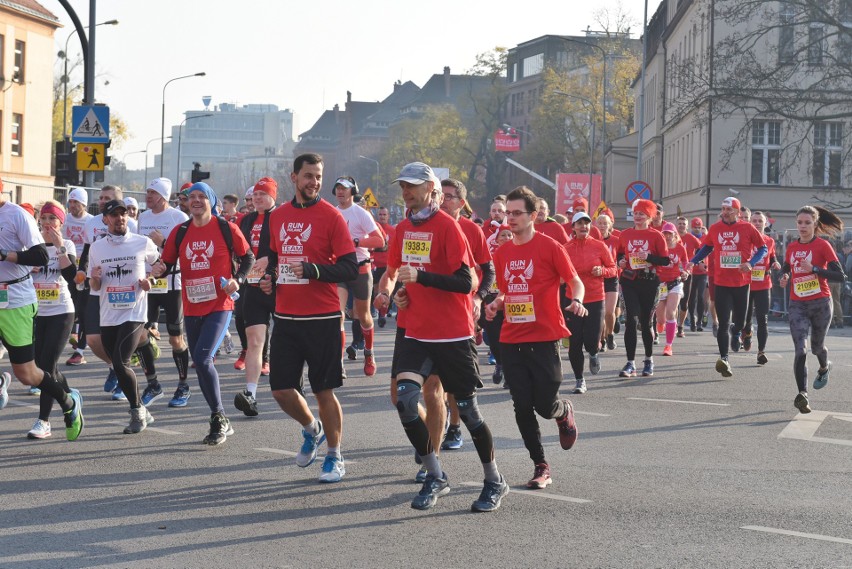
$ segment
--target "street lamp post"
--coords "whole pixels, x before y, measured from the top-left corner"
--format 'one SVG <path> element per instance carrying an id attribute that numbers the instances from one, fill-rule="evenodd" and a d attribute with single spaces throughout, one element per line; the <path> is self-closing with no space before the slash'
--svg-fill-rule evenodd
<path id="1" fill-rule="evenodd" d="M 179 130 L 179 137 L 177 157 L 176 172 L 174 181 L 175 185 L 178 185 L 180 180 L 180 161 L 181 155 L 182 133 L 182 125 L 189 120 L 213 116 L 213 113 L 204 114 L 187 117 L 180 123 Z"/>
<path id="2" fill-rule="evenodd" d="M 163 160 L 164 152 L 164 144 L 165 136 L 164 132 L 165 118 L 165 97 L 166 87 L 172 82 L 178 80 L 187 78 L 205 76 L 207 72 L 199 72 L 192 74 L 173 78 L 169 80 L 164 84 L 162 96 L 161 119 L 161 160 L 160 177 L 163 177 L 164 159 Z M 147 160 L 146 165 L 147 167 Z"/>
<path id="3" fill-rule="evenodd" d="M 145 152 L 145 176 L 144 183 L 147 184 L 148 182 L 148 149 L 150 144 L 158 140 L 163 140 L 158 137 L 157 138 L 153 138 L 146 143 Z M 171 138 L 170 136 L 166 138 Z M 161 162 L 162 165 L 162 159 Z"/>
<path id="4" fill-rule="evenodd" d="M 594 103 L 590 100 L 584 97 L 577 95 L 555 90 L 554 93 L 579 100 L 589 105 L 590 110 L 591 108 L 592 119 L 591 142 L 590 146 L 589 169 L 589 194 L 590 200 L 593 184 L 594 157 L 595 141 L 595 112 Z"/>
<path id="5" fill-rule="evenodd" d="M 375 181 L 376 191 L 378 191 L 380 182 L 379 181 L 379 163 L 377 160 L 361 155 L 357 156 L 361 159 L 367 160 L 372 162 L 375 163 L 376 167 L 376 177 Z"/>
<path id="6" fill-rule="evenodd" d="M 63 139 L 68 138 L 67 125 L 67 113 L 68 91 L 68 83 L 69 79 L 68 74 L 68 46 L 70 38 L 77 34 L 78 30 L 75 28 L 66 39 L 65 45 L 65 49 L 62 53 L 62 57 L 64 58 L 64 69 L 63 82 L 64 86 L 63 91 Z M 117 25 L 119 20 L 109 20 L 104 22 L 99 23 L 94 27 L 106 25 Z"/>

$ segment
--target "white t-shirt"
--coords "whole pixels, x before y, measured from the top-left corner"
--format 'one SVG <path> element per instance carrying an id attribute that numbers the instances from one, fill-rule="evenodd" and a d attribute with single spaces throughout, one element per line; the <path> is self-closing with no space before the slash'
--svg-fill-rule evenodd
<path id="1" fill-rule="evenodd" d="M 101 214 L 90 216 L 87 222 L 84 231 L 84 243 L 91 245 L 108 234 L 108 228 Z M 128 218 L 128 229 L 130 232 L 137 233 L 137 225 L 135 220 Z M 101 296 L 99 291 L 90 290 L 90 296 Z"/>
<path id="2" fill-rule="evenodd" d="M 18 252 L 26 250 L 44 242 L 32 215 L 18 205 L 10 202 L 5 202 L 0 209 L 0 249 Z M 29 275 L 32 268 L 2 260 L 0 264 L 0 300 L 8 294 L 8 303 L 7 308 L 19 308 L 36 302 L 36 295 L 32 280 L 28 278 L 20 282 L 8 285 L 4 284 Z"/>
<path id="3" fill-rule="evenodd" d="M 85 244 L 85 227 L 89 219 L 94 217 L 86 211 L 82 216 L 77 218 L 68 213 L 63 228 L 63 237 L 70 240 L 74 245 L 73 249 L 68 249 L 69 252 L 74 250 L 78 260 L 82 254 L 83 248 Z"/>
<path id="4" fill-rule="evenodd" d="M 378 230 L 378 226 L 371 214 L 358 205 L 353 205 L 345 209 L 338 208 L 346 221 L 350 234 L 353 239 L 362 239 L 366 237 L 371 233 Z M 357 259 L 359 263 L 366 260 L 370 257 L 367 247 L 355 247 Z"/>
<path id="5" fill-rule="evenodd" d="M 33 272 L 32 277 L 38 300 L 38 316 L 53 316 L 75 312 L 74 304 L 69 292 L 67 282 L 61 274 L 62 269 L 59 263 L 58 252 L 54 244 L 47 244 L 49 259 L 47 266 L 38 268 L 38 272 Z M 74 243 L 66 238 L 62 243 L 69 255 L 74 253 Z"/>
<path id="6" fill-rule="evenodd" d="M 148 236 L 156 229 L 167 239 L 172 230 L 178 225 L 188 220 L 188 216 L 176 208 L 168 207 L 158 214 L 149 209 L 140 214 L 138 222 L 138 234 Z M 181 279 L 180 274 L 176 274 L 167 276 L 168 290 L 181 290 Z M 151 267 L 147 265 L 146 270 L 150 272 Z"/>
<path id="7" fill-rule="evenodd" d="M 147 318 L 147 293 L 139 287 L 138 280 L 145 278 L 146 274 L 145 266 L 156 262 L 159 257 L 159 253 L 155 244 L 149 238 L 128 231 L 124 236 L 108 235 L 92 244 L 89 251 L 89 262 L 87 276 L 91 277 L 92 270 L 99 265 L 102 269 L 101 288 L 99 294 L 101 326 L 116 326 L 126 322 L 145 322 Z"/>

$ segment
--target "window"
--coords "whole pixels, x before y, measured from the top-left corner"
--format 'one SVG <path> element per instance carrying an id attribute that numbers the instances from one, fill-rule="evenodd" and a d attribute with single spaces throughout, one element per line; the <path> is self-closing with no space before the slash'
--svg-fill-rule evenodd
<path id="1" fill-rule="evenodd" d="M 15 41 L 14 66 L 12 81 L 13 80 L 19 83 L 23 83 L 24 81 L 25 47 L 25 42 L 18 40 Z"/>
<path id="2" fill-rule="evenodd" d="M 780 147 L 780 135 L 781 123 L 777 121 L 755 121 L 753 125 L 752 138 L 752 149 L 751 182 L 755 184 L 778 184 L 780 178 L 779 165 L 781 148 Z"/>
<path id="3" fill-rule="evenodd" d="M 11 134 L 11 156 L 21 156 L 22 152 L 23 116 L 20 114 L 15 113 L 12 115 Z"/>
<path id="4" fill-rule="evenodd" d="M 809 27 L 808 36 L 808 47 L 807 52 L 808 64 L 812 66 L 819 66 L 823 65 L 823 57 L 825 50 L 825 45 L 826 41 L 824 31 L 824 25 L 819 22 L 812 22 Z"/>
<path id="5" fill-rule="evenodd" d="M 791 4 L 784 2 L 781 7 L 780 14 L 779 39 L 778 50 L 779 64 L 786 64 L 793 63 L 795 59 L 795 50 L 794 29 L 793 25 L 795 17 L 795 13 Z"/>
<path id="6" fill-rule="evenodd" d="M 5 58 L 5 36 L 0 33 L 0 78 L 5 79 L 5 68 L 4 64 Z"/>
<path id="7" fill-rule="evenodd" d="M 816 122 L 814 126 L 813 180 L 813 186 L 841 186 L 841 181 L 842 123 L 832 122 Z"/>
<path id="8" fill-rule="evenodd" d="M 526 58 L 522 61 L 523 77 L 529 77 L 541 73 L 544 67 L 544 57 L 543 52 Z"/>

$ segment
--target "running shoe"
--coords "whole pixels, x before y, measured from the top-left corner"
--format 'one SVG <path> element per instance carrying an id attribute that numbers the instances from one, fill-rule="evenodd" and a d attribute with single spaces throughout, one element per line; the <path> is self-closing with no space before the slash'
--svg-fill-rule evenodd
<path id="1" fill-rule="evenodd" d="M 258 415 L 257 403 L 255 398 L 250 391 L 245 390 L 235 395 L 234 402 L 236 409 L 243 412 L 246 417 L 254 417 Z"/>
<path id="2" fill-rule="evenodd" d="M 491 365 L 496 365 L 496 358 L 492 352 L 490 351 L 489 350 L 488 359 L 488 364 Z"/>
<path id="3" fill-rule="evenodd" d="M 596 375 L 600 372 L 601 366 L 600 359 L 597 353 L 589 356 L 589 370 L 592 375 Z"/>
<path id="4" fill-rule="evenodd" d="M 695 331 L 699 332 L 703 332 L 703 328 L 704 329 L 702 325 L 697 325 Z"/>
<path id="5" fill-rule="evenodd" d="M 331 455 L 327 455 L 324 460 L 322 467 L 322 472 L 318 480 L 322 483 L 334 483 L 339 482 L 346 473 L 344 459 Z"/>
<path id="6" fill-rule="evenodd" d="M 768 363 L 768 359 L 764 352 L 758 352 L 757 359 L 757 364 L 760 365 L 764 365 Z"/>
<path id="7" fill-rule="evenodd" d="M 621 323 L 621 319 L 617 318 L 614 323 L 613 331 L 616 334 L 620 333 Z"/>
<path id="8" fill-rule="evenodd" d="M 229 420 L 223 413 L 218 412 L 211 415 L 210 424 L 210 429 L 209 434 L 204 437 L 203 443 L 212 446 L 218 445 L 224 443 L 229 435 L 233 435 L 234 431 Z"/>
<path id="9" fill-rule="evenodd" d="M 105 381 L 103 389 L 105 393 L 110 393 L 114 391 L 118 384 L 118 379 L 113 368 L 110 367 L 109 370 L 108 376 Z"/>
<path id="10" fill-rule="evenodd" d="M 814 381 L 813 385 L 814 389 L 821 389 L 826 386 L 829 380 L 829 376 L 832 366 L 832 362 L 828 360 L 827 366 L 824 370 L 822 369 L 818 370 L 817 376 Z"/>
<path id="11" fill-rule="evenodd" d="M 234 351 L 234 347 L 231 334 L 229 332 L 225 337 L 223 343 L 223 347 L 226 354 L 230 354 Z"/>
<path id="12" fill-rule="evenodd" d="M 481 328 L 477 328 L 474 339 L 477 346 L 481 345 L 483 342 L 483 333 Z"/>
<path id="13" fill-rule="evenodd" d="M 0 375 L 0 409 L 5 408 L 8 402 L 9 397 L 8 392 L 11 382 L 11 376 L 9 372 L 2 372 Z"/>
<path id="14" fill-rule="evenodd" d="M 809 400 L 806 394 L 799 393 L 794 400 L 794 406 L 803 414 L 811 413 L 811 409 L 809 405 Z"/>
<path id="15" fill-rule="evenodd" d="M 28 390 L 29 395 L 39 395 L 41 394 L 41 390 L 39 387 L 35 386 L 30 386 Z"/>
<path id="16" fill-rule="evenodd" d="M 141 362 L 141 358 L 136 350 L 131 356 L 130 361 L 130 366 L 135 367 L 139 366 Z"/>
<path id="17" fill-rule="evenodd" d="M 673 352 L 672 345 L 666 345 L 662 353 L 663 356 L 673 356 Z"/>
<path id="18" fill-rule="evenodd" d="M 608 350 L 607 349 L 605 340 L 601 340 L 599 343 L 598 348 L 598 353 L 604 353 Z"/>
<path id="19" fill-rule="evenodd" d="M 295 457 L 297 466 L 304 468 L 311 465 L 317 459 L 317 452 L 318 448 L 326 439 L 322 423 L 318 422 L 319 431 L 316 435 L 304 429 L 302 431 L 304 441 L 300 450 Z"/>
<path id="20" fill-rule="evenodd" d="M 64 413 L 64 417 L 66 428 L 66 437 L 68 441 L 76 441 L 84 428 L 83 405 L 81 393 L 76 389 L 71 389 L 69 395 L 74 403 L 73 408 Z"/>
<path id="21" fill-rule="evenodd" d="M 262 364 L 260 375 L 262 376 L 266 376 L 268 377 L 270 373 L 270 366 L 269 361 L 263 361 Z"/>
<path id="22" fill-rule="evenodd" d="M 117 385 L 112 392 L 111 399 L 114 401 L 126 401 L 127 399 L 126 395 L 124 394 L 122 389 Z"/>
<path id="23" fill-rule="evenodd" d="M 628 362 L 623 368 L 619 374 L 619 377 L 627 378 L 636 376 L 636 371 L 635 367 L 633 363 Z"/>
<path id="24" fill-rule="evenodd" d="M 712 325 L 712 333 L 714 337 L 717 337 L 718 333 L 718 324 L 714 322 Z"/>
<path id="25" fill-rule="evenodd" d="M 379 328 L 384 328 L 387 320 L 385 316 L 379 316 L 378 319 L 378 324 Z"/>
<path id="26" fill-rule="evenodd" d="M 0 345 L 0 360 L 1 360 L 7 355 L 7 351 L 5 347 L 1 342 Z"/>
<path id="27" fill-rule="evenodd" d="M 654 376 L 654 365 L 653 360 L 649 359 L 645 359 L 642 374 L 643 378 L 644 377 Z"/>
<path id="28" fill-rule="evenodd" d="M 427 479 L 428 471 L 425 466 L 421 466 L 416 474 L 414 479 L 415 483 L 422 484 Z"/>
<path id="29" fill-rule="evenodd" d="M 168 404 L 169 407 L 186 407 L 191 396 L 190 389 L 188 383 L 179 383 L 173 397 Z"/>
<path id="30" fill-rule="evenodd" d="M 500 482 L 485 482 L 483 489 L 478 499 L 471 504 L 471 511 L 476 512 L 489 512 L 494 511 L 500 507 L 502 498 L 509 493 L 509 486 L 501 476 Z"/>
<path id="31" fill-rule="evenodd" d="M 685 337 L 684 326 L 681 325 L 677 327 L 677 332 L 676 336 L 679 338 L 683 338 Z"/>
<path id="32" fill-rule="evenodd" d="M 742 338 L 742 348 L 745 352 L 749 352 L 752 347 L 752 333 L 743 333 Z"/>
<path id="33" fill-rule="evenodd" d="M 160 399 L 164 396 L 163 390 L 158 383 L 154 389 L 150 384 L 144 389 L 141 398 L 141 402 L 143 406 L 147 407 L 151 404 Z"/>
<path id="34" fill-rule="evenodd" d="M 730 377 L 733 375 L 731 366 L 726 356 L 725 358 L 719 358 L 715 365 L 715 370 L 719 373 L 726 378 Z"/>
<path id="35" fill-rule="evenodd" d="M 456 450 L 462 448 L 463 444 L 463 437 L 459 426 L 455 426 L 451 425 L 446 432 L 441 446 L 441 450 Z"/>
<path id="36" fill-rule="evenodd" d="M 66 361 L 66 366 L 78 366 L 86 364 L 87 362 L 81 353 L 75 351 Z"/>
<path id="37" fill-rule="evenodd" d="M 367 377 L 371 377 L 375 375 L 376 369 L 375 359 L 372 352 L 373 351 L 365 350 L 364 355 L 364 372 Z"/>
<path id="38" fill-rule="evenodd" d="M 345 349 L 346 353 L 349 360 L 356 360 L 357 358 L 357 351 L 354 345 L 350 345 Z"/>
<path id="39" fill-rule="evenodd" d="M 137 434 L 146 429 L 147 425 L 154 422 L 153 418 L 145 407 L 141 407 L 139 408 L 133 408 L 129 409 L 131 419 L 128 425 L 124 430 L 124 434 Z"/>
<path id="40" fill-rule="evenodd" d="M 617 345 L 614 339 L 614 335 L 610 334 L 609 336 L 608 334 L 606 341 L 607 349 L 611 351 L 616 349 Z"/>
<path id="41" fill-rule="evenodd" d="M 495 385 L 499 385 L 503 381 L 504 377 L 503 374 L 502 365 L 496 363 L 494 371 L 492 375 L 492 380 Z"/>
<path id="42" fill-rule="evenodd" d="M 570 450 L 575 443 L 578 437 L 578 431 L 574 417 L 573 407 L 569 401 L 565 400 L 567 411 L 564 417 L 556 420 L 558 428 L 561 447 L 565 450 Z"/>
<path id="43" fill-rule="evenodd" d="M 234 369 L 241 371 L 245 369 L 245 364 L 246 350 L 241 350 L 237 359 L 234 364 Z"/>
<path id="44" fill-rule="evenodd" d="M 438 478 L 428 473 L 421 489 L 418 494 L 413 500 L 411 504 L 412 509 L 425 510 L 430 509 L 435 506 L 438 498 L 447 494 L 451 490 L 445 473 L 443 478 Z"/>
<path id="45" fill-rule="evenodd" d="M 49 421 L 44 421 L 40 419 L 37 419 L 34 424 L 31 430 L 27 434 L 28 439 L 44 439 L 49 437 L 52 435 L 51 426 Z"/>
<path id="46" fill-rule="evenodd" d="M 690 322 L 690 331 L 692 332 L 696 332 L 697 330 L 697 328 L 694 322 Z M 700 331 L 699 329 L 698 331 Z"/>
<path id="47" fill-rule="evenodd" d="M 654 333 L 653 344 L 655 345 L 659 345 L 659 334 L 655 332 Z"/>
<path id="48" fill-rule="evenodd" d="M 72 347 L 76 349 L 79 341 L 78 339 L 78 335 L 74 333 L 71 333 L 69 337 L 69 343 Z"/>
<path id="49" fill-rule="evenodd" d="M 663 322 L 657 322 L 656 325 L 656 331 L 658 335 L 664 333 L 665 329 L 665 323 Z"/>
<path id="50" fill-rule="evenodd" d="M 570 347 L 570 338 L 566 337 L 565 337 L 561 339 L 561 344 L 564 349 L 569 349 Z"/>
<path id="51" fill-rule="evenodd" d="M 552 483 L 549 465 L 546 463 L 535 464 L 534 475 L 527 483 L 527 488 L 536 489 L 543 489 Z"/>
<path id="52" fill-rule="evenodd" d="M 580 378 L 575 380 L 575 387 L 573 391 L 574 394 L 584 394 L 587 390 L 586 383 L 584 378 Z"/>
<path id="53" fill-rule="evenodd" d="M 730 340 L 730 348 L 734 353 L 738 353 L 742 344 L 740 334 L 733 334 L 732 332 Z"/>

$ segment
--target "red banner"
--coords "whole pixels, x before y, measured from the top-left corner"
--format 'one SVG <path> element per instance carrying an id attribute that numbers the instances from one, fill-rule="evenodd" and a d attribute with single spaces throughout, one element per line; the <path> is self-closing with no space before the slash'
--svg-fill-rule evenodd
<path id="1" fill-rule="evenodd" d="M 556 180 L 557 187 L 555 207 L 553 213 L 565 214 L 568 210 L 573 208 L 574 201 L 578 198 L 583 198 L 587 200 L 588 206 L 587 212 L 594 212 L 601 200 L 601 177 L 598 173 L 591 177 L 592 186 L 589 188 L 590 174 L 562 173 L 557 175 Z"/>
<path id="2" fill-rule="evenodd" d="M 500 152 L 518 152 L 520 149 L 520 139 L 518 134 L 513 129 L 508 132 L 501 130 L 497 130 L 494 136 L 495 144 L 495 151 Z"/>

